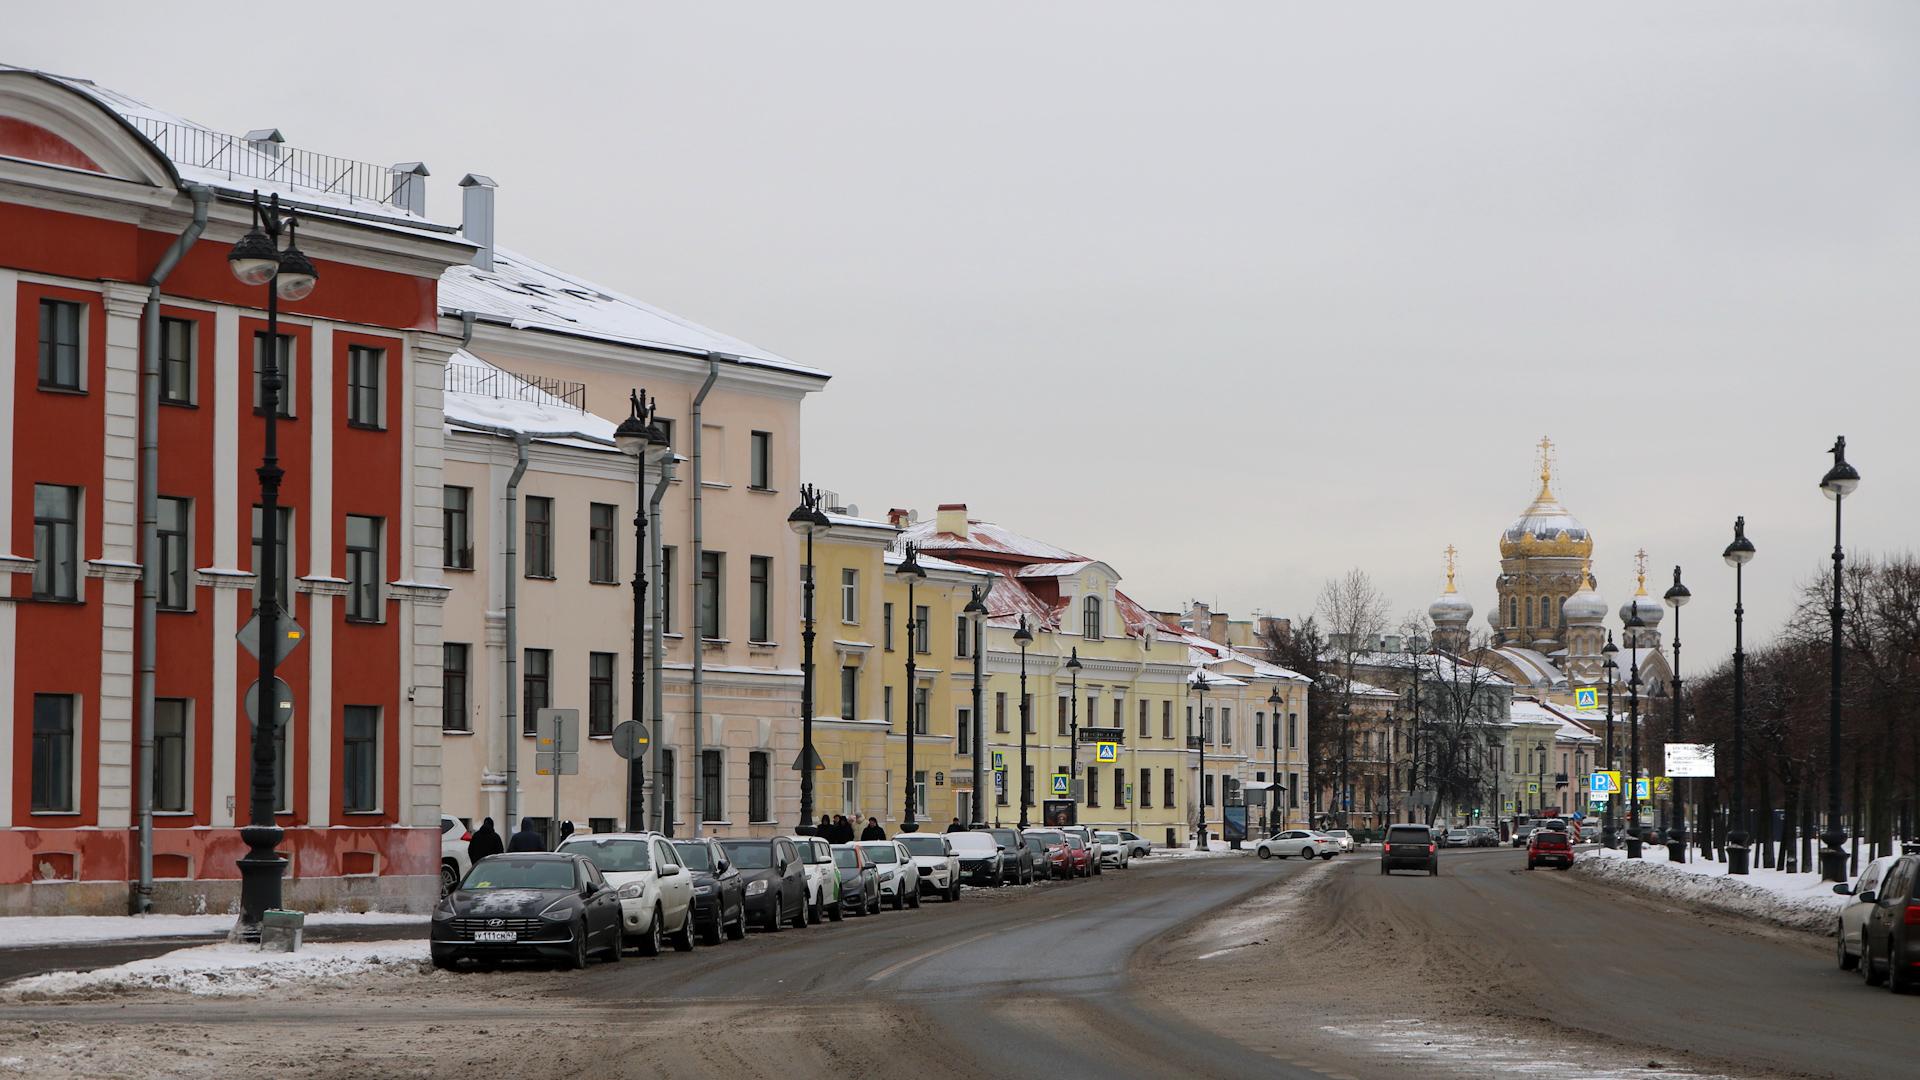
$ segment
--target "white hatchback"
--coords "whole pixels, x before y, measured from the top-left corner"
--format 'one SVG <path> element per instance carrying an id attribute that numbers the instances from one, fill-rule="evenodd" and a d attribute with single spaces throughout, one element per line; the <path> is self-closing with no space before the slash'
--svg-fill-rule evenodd
<path id="1" fill-rule="evenodd" d="M 1862 900 L 1863 895 L 1875 894 L 1887 871 L 1898 857 L 1889 855 L 1873 859 L 1864 866 L 1855 882 L 1835 884 L 1833 892 L 1850 898 L 1840 910 L 1836 932 L 1838 965 L 1843 970 L 1856 970 L 1864 951 L 1865 918 L 1875 907 L 1874 900 Z"/>
<path id="2" fill-rule="evenodd" d="M 896 911 L 907 905 L 918 909 L 920 903 L 918 870 L 909 852 L 896 840 L 858 842 L 859 846 L 874 864 L 879 880 L 882 901 L 891 903 Z"/>
<path id="3" fill-rule="evenodd" d="M 942 834 L 904 834 L 897 841 L 905 848 L 917 870 L 920 890 L 939 896 L 949 902 L 957 900 L 960 894 L 960 864 L 949 840 Z"/>
<path id="4" fill-rule="evenodd" d="M 788 836 L 801 858 L 808 883 L 808 922 L 818 924 L 823 916 L 833 921 L 840 921 L 843 915 L 840 891 L 840 878 L 831 853 L 831 845 L 825 838 L 815 835 L 795 835 Z"/>
<path id="5" fill-rule="evenodd" d="M 668 838 L 656 832 L 572 835 L 557 848 L 560 852 L 587 857 L 618 892 L 624 936 L 638 942 L 642 955 L 658 955 L 668 939 L 677 951 L 691 951 L 695 944 L 692 876 L 685 868 Z"/>

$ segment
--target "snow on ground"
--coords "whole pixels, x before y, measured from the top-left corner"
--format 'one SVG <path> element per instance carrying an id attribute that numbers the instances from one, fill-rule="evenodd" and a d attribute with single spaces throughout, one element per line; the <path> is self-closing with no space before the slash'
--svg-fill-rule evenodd
<path id="1" fill-rule="evenodd" d="M 1643 860 L 1628 860 L 1624 849 L 1595 848 L 1579 857 L 1573 871 L 1662 898 L 1689 902 L 1739 915 L 1755 916 L 1793 929 L 1831 932 L 1837 911 L 1846 903 L 1818 873 L 1792 873 L 1756 867 L 1745 877 L 1727 875 L 1725 864 L 1709 860 L 1675 863 L 1667 861 L 1662 847 L 1648 845 Z"/>
<path id="2" fill-rule="evenodd" d="M 1256 840 L 1244 841 L 1241 851 L 1233 851 L 1228 842 L 1216 839 L 1210 841 L 1208 850 L 1203 852 L 1196 850 L 1189 844 L 1178 847 L 1168 847 L 1162 846 L 1153 848 L 1150 858 L 1156 861 L 1163 858 L 1192 858 L 1215 857 L 1226 855 L 1250 855 Z"/>
<path id="3" fill-rule="evenodd" d="M 25 916 L 0 918 L 0 948 L 115 941 L 152 938 L 225 935 L 237 920 L 235 914 L 189 915 L 151 914 L 135 916 Z M 429 916 L 380 912 L 322 912 L 307 914 L 305 922 L 308 927 L 328 926 L 427 925 Z"/>
<path id="4" fill-rule="evenodd" d="M 1508 1076 L 1542 1080 L 1703 1080 L 1706 1075 L 1655 1060 L 1640 1064 L 1597 1063 L 1584 1053 L 1570 1054 L 1564 1042 L 1556 1038 L 1532 1039 L 1483 1030 L 1472 1030 L 1418 1019 L 1322 1025 L 1321 1031 L 1370 1044 L 1368 1049 L 1418 1064 L 1407 1072 L 1445 1071 L 1465 1066 L 1481 1077 Z"/>
<path id="5" fill-rule="evenodd" d="M 121 965 L 83 972 L 61 971 L 23 978 L 7 986 L 4 997 L 18 1001 L 98 997 L 143 990 L 161 990 L 211 997 L 249 995 L 299 983 L 336 980 L 378 972 L 417 974 L 425 970 L 429 960 L 427 940 L 360 943 L 309 943 L 295 953 L 264 951 L 255 946 L 224 943 L 183 949 Z"/>

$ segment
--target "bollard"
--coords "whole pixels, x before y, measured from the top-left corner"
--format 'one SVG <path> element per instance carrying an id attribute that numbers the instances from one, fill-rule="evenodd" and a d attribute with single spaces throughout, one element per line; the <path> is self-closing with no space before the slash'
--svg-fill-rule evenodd
<path id="1" fill-rule="evenodd" d="M 302 943 L 304 924 L 304 912 L 271 909 L 263 914 L 260 932 L 260 947 L 262 951 L 296 952 Z"/>

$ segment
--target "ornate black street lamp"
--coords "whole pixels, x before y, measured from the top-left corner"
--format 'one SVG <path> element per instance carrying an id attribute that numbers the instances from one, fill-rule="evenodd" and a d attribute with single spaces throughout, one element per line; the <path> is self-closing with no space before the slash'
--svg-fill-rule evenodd
<path id="1" fill-rule="evenodd" d="M 814 485 L 802 484 L 801 503 L 789 514 L 788 525 L 792 531 L 805 538 L 803 570 L 803 643 L 802 722 L 803 744 L 799 763 L 801 794 L 800 820 L 796 833 L 810 836 L 816 829 L 814 815 L 814 774 L 817 757 L 813 741 L 814 703 L 814 652 L 815 630 L 814 603 L 815 586 L 814 537 L 830 530 L 831 522 L 820 506 L 820 492 Z"/>
<path id="2" fill-rule="evenodd" d="M 1027 673 L 1027 651 L 1033 641 L 1033 635 L 1027 624 L 1026 618 L 1023 614 L 1012 638 L 1020 651 L 1019 691 L 1020 695 L 1020 801 L 1018 827 L 1023 831 L 1030 827 L 1029 812 L 1032 796 L 1027 756 L 1028 750 L 1028 731 L 1030 724 L 1030 703 L 1026 687 Z"/>
<path id="3" fill-rule="evenodd" d="M 1199 753 L 1199 779 L 1196 801 L 1198 808 L 1198 824 L 1194 844 L 1197 851 L 1208 851 L 1207 804 L 1207 778 L 1205 760 L 1207 732 L 1205 708 L 1205 695 L 1210 686 L 1204 671 L 1196 669 L 1190 683 L 1192 688 L 1198 695 L 1199 704 L 1198 717 L 1198 734 L 1188 737 L 1189 749 L 1197 749 Z"/>
<path id="4" fill-rule="evenodd" d="M 1629 616 L 1625 623 L 1626 637 L 1629 642 L 1630 668 L 1628 681 L 1630 708 L 1630 778 L 1623 786 L 1627 791 L 1629 824 L 1626 845 L 1628 859 L 1642 859 L 1643 838 L 1639 821 L 1640 743 L 1640 723 L 1638 709 L 1638 689 L 1640 682 L 1638 654 L 1639 632 L 1645 625 L 1639 614 L 1640 602 L 1637 598 L 1630 603 Z"/>
<path id="5" fill-rule="evenodd" d="M 1077 656 L 1077 646 L 1070 651 L 1070 657 L 1063 667 L 1070 672 L 1070 741 L 1069 784 L 1072 797 L 1077 803 L 1080 798 L 1078 764 L 1078 730 L 1077 707 L 1078 700 L 1077 681 L 1082 665 Z"/>
<path id="6" fill-rule="evenodd" d="M 919 831 L 916 819 L 915 756 L 915 735 L 919 717 L 915 659 L 918 628 L 915 604 L 915 586 L 926 581 L 927 575 L 917 560 L 918 547 L 911 542 L 904 544 L 904 558 L 895 570 L 895 577 L 907 585 L 906 663 L 906 788 L 901 831 L 909 833 Z"/>
<path id="7" fill-rule="evenodd" d="M 985 828 L 985 818 L 981 805 L 983 793 L 982 780 L 982 760 L 988 753 L 984 738 L 983 704 L 984 629 L 988 616 L 981 588 L 976 584 L 971 590 L 970 600 L 963 610 L 973 640 L 972 702 L 972 804 L 969 824 L 972 829 Z"/>
<path id="8" fill-rule="evenodd" d="M 280 580 L 277 555 L 279 547 L 278 494 L 284 473 L 277 460 L 277 431 L 282 385 L 278 325 L 279 300 L 300 301 L 311 294 L 318 279 L 315 267 L 296 246 L 297 218 L 291 210 L 282 215 L 277 193 L 263 206 L 257 191 L 253 195 L 254 226 L 229 251 L 229 267 L 241 284 L 267 287 L 267 331 L 259 347 L 259 410 L 264 420 L 263 454 L 256 472 L 260 487 L 260 541 L 255 598 L 259 633 L 258 678 L 259 717 L 253 729 L 248 824 L 240 833 L 249 850 L 237 861 L 241 875 L 241 936 L 256 940 L 264 912 L 280 907 L 286 861 L 275 849 L 284 836 L 275 819 L 275 779 L 277 772 L 277 726 L 285 720 L 275 707 L 276 672 L 281 634 Z"/>
<path id="9" fill-rule="evenodd" d="M 1275 684 L 1267 701 L 1270 707 L 1272 754 L 1272 786 L 1268 789 L 1271 800 L 1269 819 L 1269 836 L 1277 835 L 1280 828 L 1280 796 L 1281 786 L 1278 781 L 1280 773 L 1281 710 L 1286 701 Z"/>
<path id="10" fill-rule="evenodd" d="M 1609 629 L 1602 651 L 1607 693 L 1606 740 L 1606 771 L 1618 772 L 1618 762 L 1614 741 L 1614 687 L 1617 680 L 1617 664 L 1614 658 L 1618 648 Z M 1616 825 L 1615 807 L 1621 792 L 1614 792 L 1605 804 L 1602 842 L 1609 849 L 1616 847 L 1619 841 Z"/>
<path id="11" fill-rule="evenodd" d="M 1823 879 L 1834 882 L 1845 881 L 1846 874 L 1845 834 L 1841 816 L 1840 770 L 1843 655 L 1842 644 L 1844 609 L 1843 586 L 1842 503 L 1858 486 L 1861 474 L 1845 460 L 1845 436 L 1839 436 L 1830 451 L 1835 461 L 1821 481 L 1821 491 L 1835 503 L 1835 542 L 1833 553 L 1833 601 L 1830 608 L 1830 634 L 1831 640 L 1828 769 L 1828 829 L 1819 837 L 1825 846 L 1821 853 Z"/>
<path id="12" fill-rule="evenodd" d="M 1731 876 L 1748 874 L 1750 854 L 1744 791 L 1744 731 L 1743 568 L 1756 554 L 1755 546 L 1745 535 L 1744 516 L 1736 517 L 1733 540 L 1723 552 L 1723 560 L 1736 570 L 1735 636 L 1733 658 L 1733 792 L 1732 829 L 1728 837 L 1727 852 L 1728 872 Z"/>
<path id="13" fill-rule="evenodd" d="M 648 467 L 658 468 L 672 453 L 668 440 L 654 419 L 655 404 L 643 390 L 630 391 L 630 416 L 617 427 L 614 437 L 617 447 L 636 460 L 635 567 L 633 581 L 633 645 L 631 719 L 637 724 L 644 724 L 645 677 L 644 646 L 647 580 L 645 575 L 647 499 L 646 474 Z M 627 764 L 627 828 L 637 831 L 645 828 L 645 753 L 636 753 Z"/>
<path id="14" fill-rule="evenodd" d="M 1684 721 L 1681 668 L 1680 610 L 1691 598 L 1690 590 L 1681 582 L 1681 567 L 1675 565 L 1672 584 L 1662 599 L 1674 609 L 1673 650 L 1673 691 L 1667 743 L 1672 744 L 1680 739 Z M 1684 862 L 1687 854 L 1686 805 L 1678 778 L 1670 779 L 1672 786 L 1671 802 L 1674 809 L 1673 823 L 1668 833 L 1668 856 L 1670 862 Z"/>

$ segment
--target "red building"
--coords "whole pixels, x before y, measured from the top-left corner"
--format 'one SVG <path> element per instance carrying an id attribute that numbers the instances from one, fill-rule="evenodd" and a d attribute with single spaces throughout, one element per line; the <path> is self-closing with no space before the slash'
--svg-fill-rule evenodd
<path id="1" fill-rule="evenodd" d="M 8 344 L 0 403 L 0 914 L 123 911 L 140 906 L 145 865 L 155 908 L 226 910 L 237 896 L 252 747 L 242 700 L 258 663 L 235 640 L 252 613 L 263 419 L 256 411 L 255 359 L 265 346 L 265 287 L 240 285 L 225 256 L 249 225 L 252 191 L 274 192 L 299 214 L 298 242 L 320 273 L 310 298 L 281 305 L 279 348 L 290 370 L 279 429 L 285 604 L 306 635 L 279 670 L 296 700 L 277 784 L 290 906 L 316 907 L 356 900 L 423 908 L 434 897 L 439 863 L 441 372 L 454 342 L 437 334 L 436 280 L 474 250 L 450 228 L 426 220 L 421 166 L 378 167 L 294 150 L 271 129 L 230 137 L 81 80 L 0 66 L 0 341 Z M 200 213 L 204 229 L 157 286 L 151 282 Z M 150 785 L 142 782 L 143 730 L 151 730 Z M 143 542 L 142 507 L 154 514 L 154 532 Z M 141 634 L 146 603 L 155 632 Z"/>

